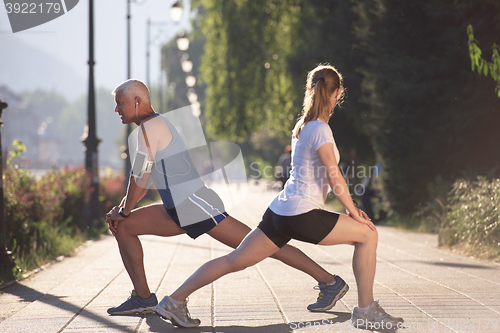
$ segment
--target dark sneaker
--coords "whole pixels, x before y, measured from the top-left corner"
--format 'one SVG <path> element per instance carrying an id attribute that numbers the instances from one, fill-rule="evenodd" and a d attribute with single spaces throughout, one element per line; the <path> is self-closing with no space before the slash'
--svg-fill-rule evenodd
<path id="1" fill-rule="evenodd" d="M 360 310 L 358 307 L 354 307 L 351 320 L 353 325 L 357 328 L 376 329 L 387 329 L 392 330 L 396 329 L 401 328 L 401 324 L 404 323 L 403 318 L 397 317 L 392 316 L 385 312 L 379 304 L 378 301 L 373 301 L 370 305 L 368 309 L 364 311 Z"/>
<path id="2" fill-rule="evenodd" d="M 188 328 L 197 327 L 200 325 L 201 321 L 198 319 L 192 319 L 187 308 L 187 300 L 178 305 L 174 305 L 169 296 L 165 296 L 162 300 L 156 307 L 154 311 L 161 317 L 169 320 L 176 326 Z"/>
<path id="3" fill-rule="evenodd" d="M 332 285 L 325 283 L 318 283 L 320 284 L 313 289 L 320 290 L 320 292 L 316 302 L 308 306 L 307 309 L 314 312 L 319 312 L 328 310 L 334 307 L 337 301 L 341 299 L 345 295 L 349 289 L 349 287 L 341 277 L 335 275 L 336 283 Z"/>
<path id="4" fill-rule="evenodd" d="M 130 297 L 123 303 L 117 307 L 110 308 L 107 310 L 108 314 L 115 315 L 121 315 L 144 314 L 149 314 L 154 313 L 154 309 L 158 302 L 155 294 L 152 292 L 150 298 L 144 299 L 138 296 L 135 290 L 133 290 Z"/>

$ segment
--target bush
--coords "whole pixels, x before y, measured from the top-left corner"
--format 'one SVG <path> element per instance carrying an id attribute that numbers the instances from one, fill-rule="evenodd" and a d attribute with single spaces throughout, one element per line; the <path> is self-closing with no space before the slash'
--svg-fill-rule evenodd
<path id="1" fill-rule="evenodd" d="M 83 167 L 62 169 L 58 171 L 52 170 L 40 177 L 36 177 L 25 170 L 8 165 L 4 173 L 4 188 L 6 215 L 6 229 L 7 247 L 12 251 L 17 263 L 22 270 L 30 270 L 49 260 L 61 255 L 70 255 L 72 251 L 89 237 L 94 237 L 107 229 L 97 225 L 87 226 L 83 220 L 83 209 L 89 188 L 90 180 Z M 113 206 L 119 204 L 124 192 L 124 185 L 123 176 L 108 175 L 101 180 L 100 189 L 100 216 L 104 217 L 106 212 Z"/>
<path id="2" fill-rule="evenodd" d="M 430 199 L 417 207 L 419 207 L 417 211 L 406 219 L 405 226 L 424 232 L 438 233 L 446 221 L 447 218 L 448 204 L 447 204 L 452 183 L 451 181 L 447 180 L 440 176 L 436 176 L 433 182 L 429 183 L 426 188 L 427 190 L 427 194 Z"/>
<path id="3" fill-rule="evenodd" d="M 449 198 L 446 219 L 440 229 L 439 238 L 440 244 L 451 247 L 458 247 L 462 251 L 487 259 L 499 259 L 500 251 L 500 212 L 498 208 L 500 201 L 500 179 L 489 180 L 485 177 L 479 176 L 476 181 L 458 180 L 454 183 Z"/>

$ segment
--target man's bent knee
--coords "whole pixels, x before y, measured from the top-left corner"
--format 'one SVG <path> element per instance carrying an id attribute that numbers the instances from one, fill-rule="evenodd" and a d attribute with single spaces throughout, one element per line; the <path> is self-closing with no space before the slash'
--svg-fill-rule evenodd
<path id="1" fill-rule="evenodd" d="M 122 220 L 117 223 L 117 229 L 116 227 L 117 232 L 115 237 L 118 238 L 121 236 L 138 236 L 134 230 L 137 228 L 133 227 L 134 223 L 138 223 L 131 217 L 128 218 L 123 220 Z"/>

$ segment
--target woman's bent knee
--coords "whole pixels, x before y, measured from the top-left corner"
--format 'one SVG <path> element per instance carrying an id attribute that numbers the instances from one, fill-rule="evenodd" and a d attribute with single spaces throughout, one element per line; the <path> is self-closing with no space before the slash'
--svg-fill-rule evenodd
<path id="1" fill-rule="evenodd" d="M 367 227 L 368 228 L 364 228 L 362 237 L 363 239 L 363 243 L 371 244 L 376 246 L 378 242 L 378 234 L 377 230 L 373 230 Z"/>

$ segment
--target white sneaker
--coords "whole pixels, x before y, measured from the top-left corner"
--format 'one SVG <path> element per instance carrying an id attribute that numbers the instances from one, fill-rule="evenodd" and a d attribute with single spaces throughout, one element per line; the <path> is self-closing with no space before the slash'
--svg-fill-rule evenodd
<path id="1" fill-rule="evenodd" d="M 397 329 L 404 322 L 403 318 L 397 317 L 392 316 L 385 312 L 379 304 L 378 301 L 375 301 L 370 304 L 368 309 L 364 311 L 360 310 L 358 307 L 354 307 L 351 320 L 353 325 L 357 328 L 376 329 Z"/>
<path id="2" fill-rule="evenodd" d="M 199 319 L 192 319 L 187 308 L 187 300 L 178 305 L 174 305 L 171 298 L 169 296 L 165 296 L 162 300 L 156 307 L 154 311 L 161 317 L 165 319 L 169 319 L 174 325 L 182 327 L 190 328 L 199 326 L 201 322 Z"/>

